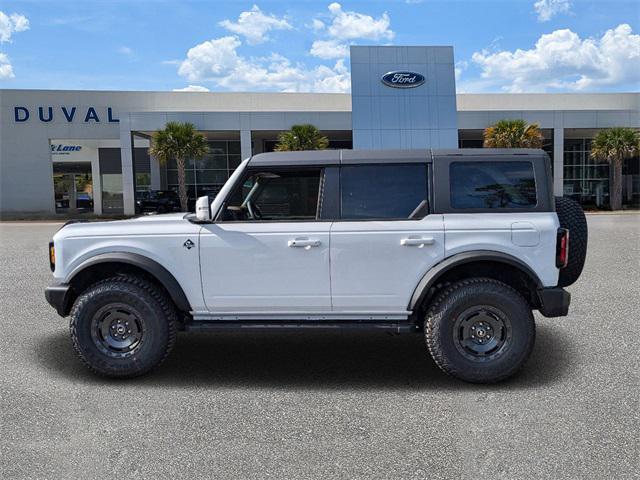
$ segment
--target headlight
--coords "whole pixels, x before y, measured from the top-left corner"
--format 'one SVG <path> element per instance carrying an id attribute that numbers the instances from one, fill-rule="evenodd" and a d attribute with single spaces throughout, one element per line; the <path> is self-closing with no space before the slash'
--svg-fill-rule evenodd
<path id="1" fill-rule="evenodd" d="M 50 268 L 52 272 L 55 270 L 55 251 L 54 242 L 52 241 L 50 242 L 49 243 L 49 254 Z"/>

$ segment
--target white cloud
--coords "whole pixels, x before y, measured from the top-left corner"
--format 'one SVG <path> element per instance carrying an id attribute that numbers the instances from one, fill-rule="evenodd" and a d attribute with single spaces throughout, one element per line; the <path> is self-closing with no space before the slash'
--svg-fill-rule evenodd
<path id="1" fill-rule="evenodd" d="M 546 91 L 555 89 L 576 91 L 593 90 L 616 86 L 635 85 L 640 84 L 640 35 L 632 33 L 631 27 L 627 24 L 621 24 L 615 28 L 608 30 L 599 38 L 589 38 L 581 39 L 579 35 L 568 29 L 557 30 L 541 36 L 532 49 L 524 50 L 490 52 L 486 51 L 473 53 L 472 61 L 482 69 L 481 76 L 488 88 L 499 86 L 503 90 L 511 92 Z"/>
<path id="2" fill-rule="evenodd" d="M 454 73 L 457 82 L 460 78 L 462 74 L 468 67 L 468 61 L 464 60 L 462 60 L 455 63 Z"/>
<path id="3" fill-rule="evenodd" d="M 0 80 L 5 79 L 14 78 L 15 76 L 13 72 L 13 68 L 10 62 L 9 57 L 5 54 L 0 52 Z"/>
<path id="4" fill-rule="evenodd" d="M 267 33 L 273 30 L 290 30 L 292 27 L 285 18 L 279 18 L 275 15 L 263 13 L 257 5 L 253 5 L 252 10 L 241 12 L 237 22 L 233 22 L 227 19 L 218 23 L 220 25 L 233 33 L 241 35 L 245 37 L 248 44 L 255 45 L 269 40 Z"/>
<path id="5" fill-rule="evenodd" d="M 238 91 L 265 90 L 275 90 L 285 92 L 346 92 L 350 87 L 350 76 L 342 60 L 338 61 L 333 68 L 322 65 L 310 69 L 300 64 L 293 64 L 286 58 L 278 54 L 274 54 L 269 57 L 258 59 L 245 59 L 237 65 L 235 69 L 228 74 L 216 80 L 217 85 L 227 89 Z"/>
<path id="6" fill-rule="evenodd" d="M 10 42 L 14 33 L 21 32 L 29 29 L 29 20 L 23 15 L 15 13 L 8 15 L 1 11 L 0 12 L 0 44 Z M 0 53 L 0 80 L 5 79 L 14 78 L 15 76 L 12 65 L 8 56 L 4 53 Z"/>
<path id="7" fill-rule="evenodd" d="M 188 85 L 187 87 L 181 88 L 173 89 L 174 92 L 209 92 L 210 90 L 206 87 L 198 85 Z"/>
<path id="8" fill-rule="evenodd" d="M 311 26 L 310 26 L 312 30 L 316 31 L 316 32 L 324 29 L 325 27 L 325 25 L 321 20 L 317 19 L 313 19 L 312 22 Z"/>
<path id="9" fill-rule="evenodd" d="M 238 54 L 237 49 L 242 43 L 237 37 L 223 37 L 204 42 L 190 49 L 187 53 L 187 58 L 181 62 L 178 73 L 191 82 L 210 82 L 219 88 L 235 91 L 274 91 L 297 92 L 302 91 L 325 92 L 347 92 L 350 87 L 350 75 L 342 59 L 332 67 L 322 65 L 311 68 L 299 63 L 294 64 L 284 56 L 275 54 L 265 57 L 245 57 Z"/>
<path id="10" fill-rule="evenodd" d="M 328 59 L 345 58 L 349 53 L 349 46 L 333 39 L 328 40 L 317 40 L 313 42 L 310 52 L 311 55 L 324 59 Z"/>
<path id="11" fill-rule="evenodd" d="M 24 31 L 29 29 L 29 20 L 23 15 L 15 13 L 8 15 L 1 11 L 0 12 L 0 43 L 10 42 L 13 34 L 15 33 Z"/>
<path id="12" fill-rule="evenodd" d="M 178 73 L 190 81 L 196 81 L 220 76 L 234 69 L 240 63 L 240 59 L 237 54 L 236 49 L 241 45 L 241 41 L 236 36 L 228 36 L 215 39 L 209 40 L 195 46 L 188 50 L 186 59 L 181 62 Z"/>
<path id="13" fill-rule="evenodd" d="M 294 63 L 287 58 L 276 53 L 261 57 L 251 57 L 242 55 L 237 51 L 244 43 L 255 44 L 268 40 L 267 33 L 273 30 L 292 28 L 286 19 L 263 13 L 255 4 L 250 11 L 241 13 L 236 23 L 226 20 L 219 24 L 236 34 L 208 40 L 189 49 L 186 58 L 179 62 L 178 74 L 191 82 L 208 83 L 222 89 L 237 91 L 247 91 L 251 90 L 297 92 L 348 92 L 350 88 L 350 74 L 344 62 L 349 52 L 349 44 L 354 40 L 391 41 L 395 34 L 390 28 L 390 18 L 386 12 L 377 17 L 351 11 L 345 11 L 339 3 L 331 3 L 328 7 L 329 13 L 323 18 L 313 18 L 305 27 L 314 32 L 320 32 L 323 38 L 315 39 L 309 53 L 318 58 L 337 61 L 332 66 L 322 65 L 311 67 L 299 62 Z"/>
<path id="14" fill-rule="evenodd" d="M 328 33 L 333 39 L 346 40 L 362 39 L 371 40 L 392 40 L 396 34 L 390 29 L 390 16 L 385 12 L 377 19 L 368 15 L 352 11 L 343 11 L 341 4 L 333 2 L 328 6 L 332 19 L 331 23 L 328 28 Z"/>
<path id="15" fill-rule="evenodd" d="M 132 56 L 134 53 L 133 49 L 129 47 L 125 46 L 123 46 L 118 49 L 118 53 L 119 53 L 126 56 Z"/>
<path id="16" fill-rule="evenodd" d="M 323 65 L 318 67 L 311 72 L 313 82 L 312 91 L 326 93 L 346 93 L 350 91 L 351 83 L 350 73 L 345 65 L 344 60 L 340 58 L 332 68 Z"/>
<path id="17" fill-rule="evenodd" d="M 328 26 L 319 19 L 314 19 L 312 29 L 317 32 L 325 31 L 328 38 L 314 41 L 309 52 L 312 56 L 324 59 L 346 58 L 349 53 L 349 44 L 354 40 L 392 40 L 396 34 L 390 29 L 390 16 L 385 12 L 377 19 L 368 15 L 352 11 L 344 11 L 339 3 L 334 2 L 328 6 L 330 19 Z"/>
<path id="18" fill-rule="evenodd" d="M 542 22 L 548 21 L 556 15 L 562 13 L 568 13 L 571 7 L 570 0 L 537 0 L 534 4 L 534 9 L 538 16 L 538 20 Z"/>

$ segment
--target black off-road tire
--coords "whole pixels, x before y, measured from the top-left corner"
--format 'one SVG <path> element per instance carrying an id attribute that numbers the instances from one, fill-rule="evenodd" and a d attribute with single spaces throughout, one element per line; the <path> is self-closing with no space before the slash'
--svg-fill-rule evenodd
<path id="1" fill-rule="evenodd" d="M 495 383 L 506 379 L 516 373 L 530 356 L 535 340 L 535 324 L 531 309 L 525 299 L 516 291 L 502 282 L 487 278 L 474 278 L 453 283 L 439 293 L 427 312 L 424 325 L 426 345 L 435 363 L 447 374 L 471 383 Z M 484 332 L 484 345 L 477 344 L 481 327 Z M 494 349 L 478 353 L 474 350 L 489 349 L 495 343 Z M 477 333 L 472 340 L 473 331 Z"/>
<path id="2" fill-rule="evenodd" d="M 580 276 L 586 259 L 588 238 L 588 228 L 586 218 L 583 210 L 580 204 L 571 199 L 562 197 L 555 197 L 555 201 L 556 211 L 561 227 L 569 230 L 569 252 L 568 263 L 566 267 L 560 270 L 558 286 L 563 287 L 569 286 L 576 282 Z"/>
<path id="3" fill-rule="evenodd" d="M 162 363 L 175 345 L 177 319 L 175 307 L 164 291 L 152 283 L 141 277 L 130 275 L 121 275 L 98 282 L 91 286 L 76 299 L 70 314 L 70 333 L 74 349 L 82 362 L 95 373 L 109 377 L 125 378 L 138 376 L 147 373 Z M 117 335 L 118 330 L 122 330 L 120 338 L 114 338 L 111 333 Z"/>

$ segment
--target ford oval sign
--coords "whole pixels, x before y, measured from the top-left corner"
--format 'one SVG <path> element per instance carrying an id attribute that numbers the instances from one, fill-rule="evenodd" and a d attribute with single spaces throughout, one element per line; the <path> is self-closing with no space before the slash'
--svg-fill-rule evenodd
<path id="1" fill-rule="evenodd" d="M 387 73 L 381 77 L 381 80 L 385 85 L 396 88 L 413 88 L 422 85 L 425 81 L 425 77 L 421 74 L 415 72 L 403 71 L 393 71 Z"/>

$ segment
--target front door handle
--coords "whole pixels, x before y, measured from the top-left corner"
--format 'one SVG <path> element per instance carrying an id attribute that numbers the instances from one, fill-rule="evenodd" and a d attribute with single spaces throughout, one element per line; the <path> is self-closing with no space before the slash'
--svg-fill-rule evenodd
<path id="1" fill-rule="evenodd" d="M 288 240 L 288 246 L 294 248 L 304 248 L 308 249 L 312 247 L 317 247 L 321 245 L 321 241 L 316 239 L 306 239 L 296 238 L 298 239 Z"/>
<path id="2" fill-rule="evenodd" d="M 400 244 L 403 246 L 416 246 L 420 248 L 426 245 L 431 245 L 435 243 L 434 238 L 430 237 L 424 237 L 420 238 L 405 238 L 401 240 Z"/>

